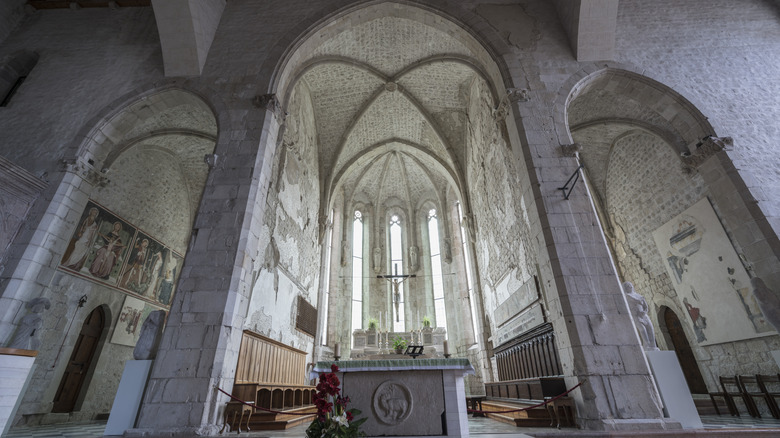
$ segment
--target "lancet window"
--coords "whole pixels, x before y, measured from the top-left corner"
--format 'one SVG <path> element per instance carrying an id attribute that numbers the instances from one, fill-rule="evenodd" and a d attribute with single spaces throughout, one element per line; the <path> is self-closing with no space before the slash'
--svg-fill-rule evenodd
<path id="1" fill-rule="evenodd" d="M 443 280 L 440 245 L 438 223 L 437 213 L 435 209 L 430 209 L 428 213 L 428 230 L 431 259 L 431 270 L 433 291 L 434 305 L 435 326 L 446 328 L 446 312 L 445 308 Z"/>
<path id="2" fill-rule="evenodd" d="M 391 264 L 394 274 L 404 273 L 402 243 L 402 230 L 400 217 L 397 215 L 392 215 L 390 219 L 390 252 Z M 398 287 L 398 296 L 393 297 L 393 300 L 398 300 L 397 313 L 393 319 L 393 331 L 400 332 L 405 331 L 405 312 L 404 308 L 405 300 L 404 285 L 402 282 Z M 391 295 L 394 292 L 391 288 Z"/>
<path id="3" fill-rule="evenodd" d="M 324 274 L 323 284 L 324 286 L 323 303 L 320 307 L 322 313 L 321 318 L 321 325 L 320 329 L 322 345 L 327 345 L 328 338 L 327 334 L 328 320 L 328 307 L 330 283 L 330 268 L 324 269 L 323 276 Z M 332 253 L 333 227 L 329 226 L 327 233 L 325 266 L 330 267 Z M 327 223 L 332 225 L 333 221 L 334 211 L 331 210 Z"/>
<path id="4" fill-rule="evenodd" d="M 362 329 L 363 293 L 363 217 L 361 211 L 356 210 L 353 219 L 352 259 L 352 330 Z"/>
<path id="5" fill-rule="evenodd" d="M 464 264 L 465 268 L 468 294 L 471 305 L 472 327 L 475 334 L 478 333 L 477 321 L 479 321 L 476 314 L 476 310 L 473 304 L 476 302 L 473 295 L 473 287 L 470 257 L 468 255 L 467 245 L 468 237 L 467 231 L 465 228 L 463 211 L 460 202 L 456 202 L 460 224 L 460 237 L 462 244 L 462 252 L 464 260 Z"/>

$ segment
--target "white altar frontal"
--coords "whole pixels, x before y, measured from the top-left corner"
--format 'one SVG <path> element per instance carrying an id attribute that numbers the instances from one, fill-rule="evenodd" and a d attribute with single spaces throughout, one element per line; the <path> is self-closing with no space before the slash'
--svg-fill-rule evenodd
<path id="1" fill-rule="evenodd" d="M 429 437 L 433 436 L 468 437 L 467 410 L 463 376 L 475 373 L 467 358 L 451 359 L 408 359 L 331 361 L 317 362 L 312 374 L 329 373 L 334 362 L 339 368 L 339 378 L 341 382 L 341 394 L 350 398 L 349 408 L 356 408 L 362 412 L 357 418 L 368 418 L 361 428 L 368 437 Z"/>

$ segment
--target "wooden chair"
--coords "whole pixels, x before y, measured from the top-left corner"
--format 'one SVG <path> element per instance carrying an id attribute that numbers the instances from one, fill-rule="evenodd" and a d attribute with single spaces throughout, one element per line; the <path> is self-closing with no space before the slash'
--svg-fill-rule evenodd
<path id="1" fill-rule="evenodd" d="M 741 390 L 747 397 L 751 404 L 750 408 L 752 409 L 755 417 L 761 418 L 760 412 L 754 399 L 759 398 L 763 399 L 766 404 L 768 409 L 773 415 L 770 398 L 767 394 L 762 391 L 758 384 L 756 375 L 750 376 L 739 375 L 738 378 L 738 382 Z"/>
<path id="2" fill-rule="evenodd" d="M 752 400 L 746 394 L 742 392 L 737 376 L 729 377 L 720 376 L 719 379 L 727 404 L 729 404 L 732 415 L 741 416 L 735 401 L 737 397 L 742 398 L 749 415 L 755 416 L 752 407 Z"/>
<path id="3" fill-rule="evenodd" d="M 731 416 L 738 415 L 735 410 L 731 403 L 730 399 L 728 398 L 724 392 L 710 392 L 709 395 L 710 398 L 717 415 L 721 415 L 716 398 L 723 398 L 727 408 Z"/>
<path id="4" fill-rule="evenodd" d="M 235 431 L 240 434 L 243 422 L 248 433 L 250 431 L 249 424 L 252 416 L 253 408 L 242 403 L 242 402 L 231 401 L 227 403 L 224 413 L 224 422 L 219 434 L 223 434 L 225 427 L 229 425 L 231 431 Z M 231 415 L 232 418 L 229 424 L 228 419 Z M 247 420 L 244 422 L 244 417 Z"/>
<path id="5" fill-rule="evenodd" d="M 776 402 L 776 398 L 780 397 L 780 375 L 765 375 L 757 374 L 756 377 L 758 385 L 761 391 L 768 396 L 767 401 L 773 416 L 776 419 L 780 418 L 780 408 Z"/>

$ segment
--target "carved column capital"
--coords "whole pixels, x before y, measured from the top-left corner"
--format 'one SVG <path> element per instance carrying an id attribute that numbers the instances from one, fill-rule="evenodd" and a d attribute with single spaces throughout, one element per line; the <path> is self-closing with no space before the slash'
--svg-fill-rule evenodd
<path id="1" fill-rule="evenodd" d="M 730 137 L 722 137 L 708 136 L 703 138 L 701 142 L 697 143 L 696 150 L 692 153 L 686 153 L 682 154 L 683 168 L 686 172 L 690 173 L 697 169 L 709 158 L 719 152 L 725 150 L 731 150 L 733 147 L 733 139 Z"/>
<path id="2" fill-rule="evenodd" d="M 74 160 L 67 160 L 63 159 L 61 162 L 66 172 L 70 172 L 76 174 L 94 186 L 99 187 L 105 187 L 110 181 L 104 172 L 97 171 L 90 163 L 86 162 L 81 158 L 78 158 Z"/>
<path id="3" fill-rule="evenodd" d="M 568 157 L 576 157 L 577 153 L 579 153 L 582 149 L 582 145 L 579 143 L 571 143 L 573 144 L 562 145 L 561 147 L 563 156 Z"/>
<path id="4" fill-rule="evenodd" d="M 516 102 L 527 102 L 530 98 L 528 89 L 508 88 L 505 95 L 501 98 L 499 102 L 492 112 L 493 119 L 497 122 L 503 121 L 509 113 L 509 104 Z"/>
<path id="5" fill-rule="evenodd" d="M 282 108 L 276 94 L 265 94 L 256 96 L 253 100 L 254 105 L 259 108 L 265 109 L 272 112 L 277 119 L 280 124 L 284 122 L 287 114 Z"/>
<path id="6" fill-rule="evenodd" d="M 526 102 L 530 100 L 529 89 L 511 88 L 507 88 L 507 97 L 510 102 Z"/>

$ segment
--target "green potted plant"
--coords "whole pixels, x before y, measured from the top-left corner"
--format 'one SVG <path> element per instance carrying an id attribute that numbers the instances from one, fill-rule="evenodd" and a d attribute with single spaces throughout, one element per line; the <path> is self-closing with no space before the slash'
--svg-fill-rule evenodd
<path id="1" fill-rule="evenodd" d="M 422 324 L 424 328 L 430 328 L 431 326 L 431 318 L 428 316 L 424 316 L 422 319 Z"/>
<path id="2" fill-rule="evenodd" d="M 394 349 L 396 353 L 401 354 L 403 353 L 407 345 L 407 341 L 398 335 L 397 337 L 395 337 L 392 344 Z"/>
<path id="3" fill-rule="evenodd" d="M 373 318 L 369 318 L 368 321 L 368 330 L 371 331 L 375 331 L 377 330 L 379 321 L 377 319 Z"/>

